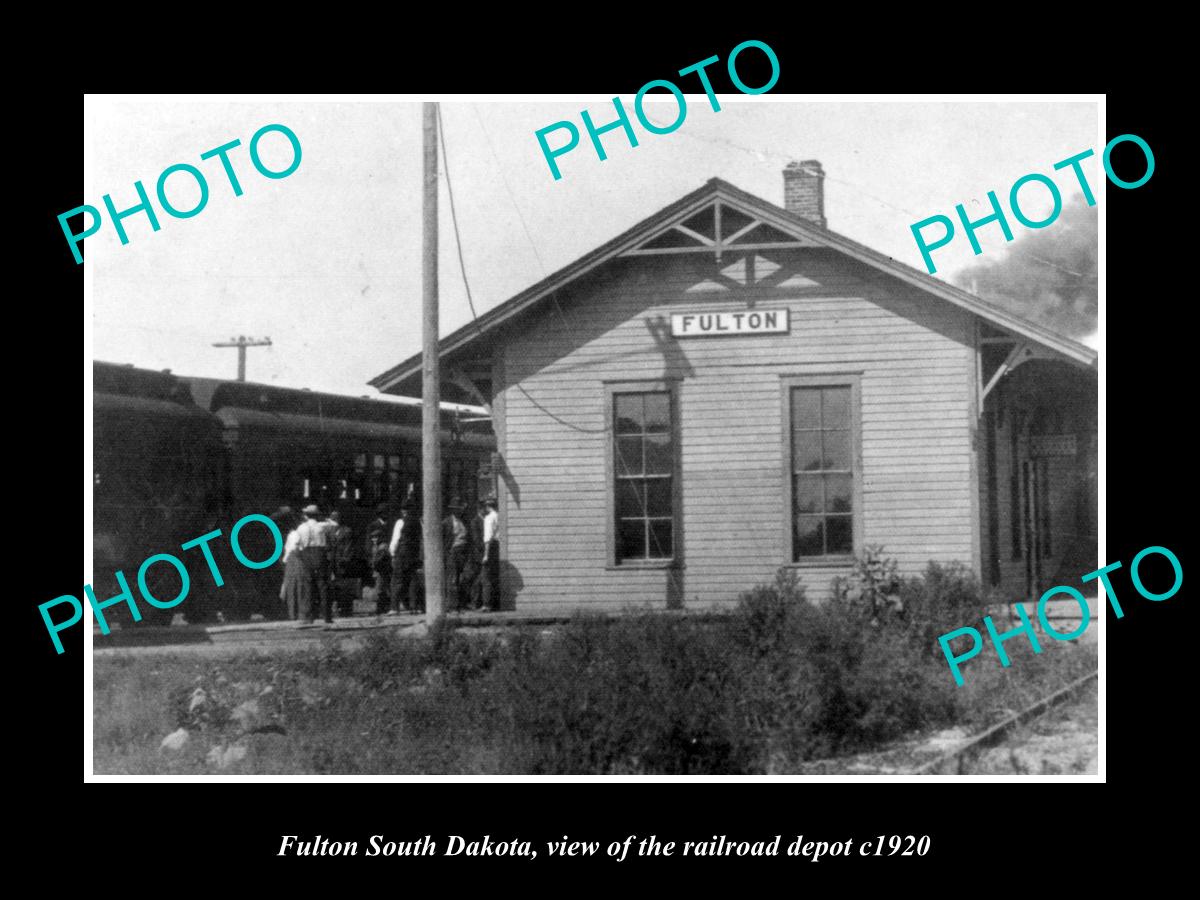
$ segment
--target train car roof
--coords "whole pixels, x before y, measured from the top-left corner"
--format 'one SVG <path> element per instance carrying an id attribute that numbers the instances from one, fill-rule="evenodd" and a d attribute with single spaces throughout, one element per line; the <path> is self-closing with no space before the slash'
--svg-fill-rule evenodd
<path id="1" fill-rule="evenodd" d="M 421 427 L 422 411 L 419 405 L 398 404 L 389 400 L 358 397 L 250 382 L 243 382 L 197 377 L 186 377 L 197 403 L 216 414 L 227 407 L 291 416 L 302 416 L 360 422 L 369 422 L 392 426 Z M 464 422 L 462 418 L 470 418 L 469 414 L 455 416 L 455 411 L 443 409 L 441 419 L 442 428 L 453 429 L 458 419 L 458 431 L 479 434 L 491 434 L 490 423 L 484 421 Z"/>
<path id="2" fill-rule="evenodd" d="M 418 436 L 422 418 L 421 406 L 397 403 L 393 400 L 352 396 L 258 383 L 172 374 L 169 369 L 161 371 L 95 360 L 93 364 L 94 408 L 115 412 L 140 410 L 165 415 L 191 416 L 217 414 L 224 409 L 251 411 L 285 417 L 308 417 L 316 421 L 337 422 L 353 431 L 352 423 L 371 423 L 389 428 L 415 429 Z M 491 437 L 490 421 L 472 414 L 443 408 L 440 424 L 445 431 Z"/>
<path id="3" fill-rule="evenodd" d="M 164 401 L 187 405 L 195 405 L 192 393 L 183 381 L 168 370 L 160 371 L 134 367 L 130 364 L 119 364 L 93 360 L 93 391 L 98 394 L 138 397 L 150 400 Z"/>
<path id="4" fill-rule="evenodd" d="M 214 414 L 226 427 L 234 427 L 240 432 L 245 428 L 254 433 L 271 432 L 291 438 L 301 437 L 318 445 L 326 439 L 358 438 L 402 442 L 419 445 L 422 437 L 422 430 L 419 423 L 415 425 L 341 418 L 328 415 L 317 416 L 256 409 L 234 406 L 223 406 Z M 491 433 L 467 432 L 461 430 L 456 434 L 449 429 L 441 429 L 442 444 L 459 443 L 466 447 L 488 450 L 495 448 L 495 441 Z"/>

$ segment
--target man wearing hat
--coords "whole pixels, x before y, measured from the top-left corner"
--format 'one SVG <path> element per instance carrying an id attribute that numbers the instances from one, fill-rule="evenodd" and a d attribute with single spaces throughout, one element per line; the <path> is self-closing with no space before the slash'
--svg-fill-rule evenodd
<path id="1" fill-rule="evenodd" d="M 320 520 L 320 508 L 315 504 L 310 504 L 302 510 L 305 519 L 295 530 L 293 550 L 299 557 L 301 568 L 299 590 L 300 607 L 307 622 L 311 624 L 315 620 L 316 604 L 319 600 L 326 624 L 332 624 L 333 620 L 330 592 L 330 569 L 328 551 L 328 528 Z"/>
<path id="2" fill-rule="evenodd" d="M 482 607 L 486 610 L 498 611 L 500 602 L 499 579 L 499 522 L 496 496 L 489 496 L 483 502 L 485 509 L 482 526 L 482 553 L 480 574 Z"/>
<path id="3" fill-rule="evenodd" d="M 467 558 L 468 540 L 468 530 L 461 517 L 465 507 L 458 497 L 453 497 L 448 505 L 448 514 L 444 519 L 442 524 L 444 553 L 446 604 L 448 610 L 456 610 L 460 608 L 460 583 Z"/>
<path id="4" fill-rule="evenodd" d="M 377 506 L 375 519 L 367 526 L 366 553 L 369 566 L 375 577 L 376 595 L 376 613 L 381 615 L 387 612 L 391 598 L 391 589 L 392 561 L 388 549 L 389 523 L 389 506 L 384 502 Z"/>
<path id="5" fill-rule="evenodd" d="M 393 566 L 392 589 L 392 611 L 397 612 L 401 609 L 416 612 L 419 605 L 416 598 L 416 574 L 419 569 L 422 551 L 422 532 L 419 505 L 415 497 L 411 495 L 403 502 L 402 517 L 396 522 L 389 546 Z"/>

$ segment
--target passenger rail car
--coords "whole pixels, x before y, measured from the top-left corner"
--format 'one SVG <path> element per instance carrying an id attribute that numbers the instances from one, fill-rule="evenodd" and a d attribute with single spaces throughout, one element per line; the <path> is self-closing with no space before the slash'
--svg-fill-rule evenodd
<path id="1" fill-rule="evenodd" d="M 206 410 L 196 405 L 186 385 L 168 373 L 97 363 L 93 367 L 93 590 L 101 601 L 121 592 L 114 573 L 122 570 L 135 593 L 137 569 L 145 558 L 159 552 L 178 552 L 179 545 L 220 526 L 228 501 L 220 423 Z M 178 578 L 168 566 L 158 565 L 147 572 L 148 586 L 158 597 L 176 596 L 179 584 L 162 586 L 160 582 Z M 173 613 L 138 603 L 146 621 L 170 623 Z M 123 604 L 106 610 L 108 620 L 129 621 L 128 609 Z"/>
<path id="2" fill-rule="evenodd" d="M 282 566 L 255 571 L 235 563 L 226 541 L 231 524 L 250 512 L 271 515 L 285 505 L 297 510 L 312 502 L 339 512 L 365 562 L 367 529 L 379 506 L 386 506 L 389 529 L 405 496 L 420 492 L 421 411 L 420 406 L 244 382 L 185 377 L 95 362 L 96 575 L 122 568 L 132 580 L 142 559 L 220 527 L 224 539 L 211 545 L 227 583 L 216 589 L 202 559 L 183 554 L 192 576 L 192 593 L 179 610 L 191 621 L 214 618 L 243 619 L 256 612 L 272 618 L 282 613 L 278 598 Z M 487 422 L 442 412 L 443 502 L 455 496 L 470 504 L 478 498 L 478 472 L 488 467 L 496 443 Z M 238 539 L 249 559 L 269 557 L 272 542 L 267 530 L 248 525 Z M 167 597 L 175 595 L 178 584 L 163 590 Z"/>

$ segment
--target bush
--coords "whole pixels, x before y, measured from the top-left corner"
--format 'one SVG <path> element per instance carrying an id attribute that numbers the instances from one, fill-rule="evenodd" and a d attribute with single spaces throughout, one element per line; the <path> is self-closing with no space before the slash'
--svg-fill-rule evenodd
<path id="1" fill-rule="evenodd" d="M 634 614 L 618 620 L 576 615 L 557 636 L 537 647 L 526 641 L 503 658 L 494 687 L 499 706 L 504 707 L 512 738 L 533 745 L 531 764 L 533 773 L 602 772 L 654 772 L 672 774 L 745 771 L 744 739 L 731 728 L 728 648 L 717 631 L 691 619 Z"/>
<path id="2" fill-rule="evenodd" d="M 965 567 L 931 564 L 922 578 L 900 579 L 895 562 L 884 557 L 880 547 L 869 547 L 848 577 L 834 582 L 832 599 L 819 605 L 809 602 L 790 572 L 781 572 L 773 586 L 761 586 L 743 595 L 733 622 L 747 661 L 744 677 L 748 700 L 743 704 L 746 726 L 775 759 L 801 760 L 867 748 L 921 728 L 954 721 L 958 699 L 937 647 L 936 636 L 958 625 L 981 605 L 978 585 Z"/>
<path id="3" fill-rule="evenodd" d="M 793 569 L 780 570 L 774 582 L 744 592 L 732 614 L 708 617 L 637 613 L 612 618 L 578 615 L 558 629 L 519 628 L 498 637 L 443 625 L 420 640 L 385 629 L 367 634 L 358 649 L 345 650 L 335 643 L 282 660 L 180 665 L 167 684 L 145 675 L 135 684 L 139 697 L 157 689 L 159 716 L 146 716 L 140 705 L 124 701 L 121 721 L 97 729 L 97 739 L 111 754 L 150 739 L 155 765 L 172 765 L 156 749 L 164 729 L 183 727 L 199 733 L 197 764 L 204 770 L 203 744 L 239 739 L 246 729 L 288 734 L 281 756 L 253 764 L 263 771 L 662 774 L 716 774 L 793 771 L 804 761 L 868 749 L 921 729 L 955 723 L 982 727 L 1094 668 L 1094 656 L 1012 647 L 1013 666 L 1005 669 L 979 660 L 962 690 L 954 686 L 936 637 L 979 618 L 984 604 L 976 578 L 963 566 L 931 564 L 919 578 L 901 578 L 880 548 L 870 548 L 828 601 L 810 602 Z M 97 668 L 97 708 L 117 703 L 132 676 L 114 664 Z M 254 700 L 255 716 L 248 721 L 245 705 Z"/>

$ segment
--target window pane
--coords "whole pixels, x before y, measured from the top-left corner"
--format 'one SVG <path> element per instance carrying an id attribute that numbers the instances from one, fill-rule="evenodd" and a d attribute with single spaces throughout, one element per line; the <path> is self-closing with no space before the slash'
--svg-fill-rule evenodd
<path id="1" fill-rule="evenodd" d="M 654 517 L 663 517 L 670 518 L 672 514 L 672 482 L 670 478 L 650 479 L 645 482 L 646 502 L 646 515 Z"/>
<path id="2" fill-rule="evenodd" d="M 829 387 L 822 389 L 823 405 L 823 427 L 827 429 L 836 428 L 850 428 L 850 387 L 846 386 L 838 387 Z"/>
<path id="3" fill-rule="evenodd" d="M 851 554 L 853 550 L 852 525 L 852 516 L 830 516 L 825 521 L 826 528 L 827 550 L 828 554 Z"/>
<path id="4" fill-rule="evenodd" d="M 799 514 L 808 513 L 819 513 L 823 511 L 822 480 L 820 476 L 811 476 L 797 475 L 795 479 L 795 513 Z"/>
<path id="5" fill-rule="evenodd" d="M 794 538 L 794 550 L 795 558 L 824 555 L 823 538 L 823 518 L 819 516 L 800 515 L 795 517 Z"/>
<path id="6" fill-rule="evenodd" d="M 821 431 L 796 431 L 793 435 L 793 472 L 815 471 L 821 469 Z"/>
<path id="7" fill-rule="evenodd" d="M 645 516 L 645 499 L 643 482 L 628 480 L 620 480 L 616 482 L 617 518 L 641 517 Z"/>
<path id="8" fill-rule="evenodd" d="M 670 431 L 670 404 L 669 393 L 651 393 L 645 395 L 645 427 L 647 431 Z"/>
<path id="9" fill-rule="evenodd" d="M 826 504 L 823 511 L 830 512 L 853 512 L 853 500 L 854 480 L 853 475 L 827 475 L 823 477 L 826 484 Z"/>
<path id="10" fill-rule="evenodd" d="M 812 388 L 794 388 L 792 392 L 792 429 L 811 428 L 820 428 L 820 389 Z"/>
<path id="11" fill-rule="evenodd" d="M 614 396 L 615 406 L 616 432 L 621 433 L 639 432 L 643 430 L 644 417 L 643 412 L 643 400 L 641 394 L 619 394 Z"/>
<path id="12" fill-rule="evenodd" d="M 851 460 L 850 442 L 851 432 L 847 430 L 823 431 L 824 461 L 823 466 L 824 470 L 839 470 L 848 471 L 852 469 Z"/>
<path id="13" fill-rule="evenodd" d="M 365 469 L 366 461 L 366 453 L 358 453 L 355 458 L 355 465 L 357 469 L 361 470 Z"/>
<path id="14" fill-rule="evenodd" d="M 620 437 L 616 439 L 616 471 L 619 476 L 636 475 L 642 474 L 642 438 L 638 436 L 632 437 Z"/>
<path id="15" fill-rule="evenodd" d="M 669 558 L 673 557 L 672 542 L 672 523 L 670 519 L 659 519 L 649 521 L 649 550 L 648 557 L 653 558 Z"/>
<path id="16" fill-rule="evenodd" d="M 398 470 L 400 467 L 400 459 L 399 455 L 388 455 L 388 468 L 391 470 Z"/>
<path id="17" fill-rule="evenodd" d="M 616 546 L 617 560 L 645 558 L 645 520 L 641 519 L 618 520 L 617 525 Z"/>
<path id="18" fill-rule="evenodd" d="M 825 504 L 825 511 L 831 513 L 848 513 L 852 511 L 852 495 L 853 481 L 851 475 L 824 475 L 826 497 Z"/>
<path id="19" fill-rule="evenodd" d="M 384 467 L 384 456 L 381 454 L 373 454 L 374 469 L 378 470 L 382 470 Z"/>
<path id="20" fill-rule="evenodd" d="M 645 438 L 645 467 L 646 474 L 671 474 L 673 470 L 672 461 L 672 455 L 669 434 L 648 434 Z"/>

